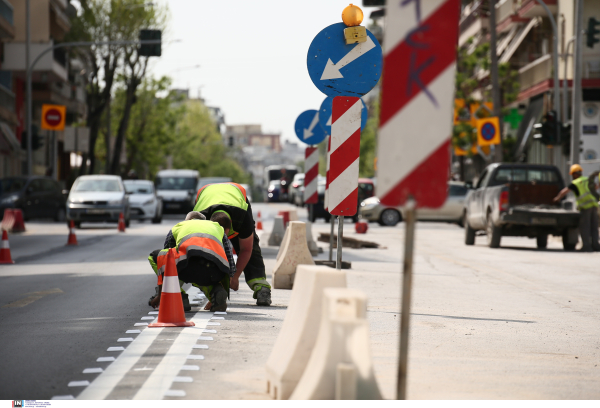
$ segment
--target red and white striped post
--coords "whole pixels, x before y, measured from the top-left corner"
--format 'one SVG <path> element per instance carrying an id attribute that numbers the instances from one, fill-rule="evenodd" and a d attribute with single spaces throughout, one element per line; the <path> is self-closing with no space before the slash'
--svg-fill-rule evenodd
<path id="1" fill-rule="evenodd" d="M 313 205 L 318 202 L 318 178 L 319 156 L 318 148 L 310 146 L 305 149 L 305 168 L 304 187 L 305 185 L 304 194 L 304 203 L 309 204 L 309 221 L 312 222 L 313 218 Z"/>
<path id="2" fill-rule="evenodd" d="M 338 232 L 336 269 L 341 269 L 343 228 L 344 216 L 355 216 L 357 209 L 360 142 L 362 100 L 357 97 L 338 96 L 333 99 L 332 108 L 332 121 L 330 145 L 330 168 L 329 172 L 330 184 L 328 199 L 328 207 L 331 214 L 338 216 Z"/>
<path id="3" fill-rule="evenodd" d="M 324 197 L 324 208 L 328 213 L 328 200 L 330 179 L 329 176 L 330 162 L 330 158 L 331 136 L 329 136 L 327 143 L 326 168 L 326 185 Z M 334 225 L 335 221 L 333 216 L 330 216 L 330 224 L 329 257 L 329 261 L 332 262 L 333 250 L 333 243 Z"/>
<path id="4" fill-rule="evenodd" d="M 384 40 L 384 59 L 378 146 L 377 194 L 383 205 L 398 206 L 408 204 L 405 212 L 406 229 L 400 331 L 400 355 L 398 372 L 397 399 L 406 399 L 407 360 L 414 238 L 416 207 L 437 208 L 444 203 L 447 193 L 450 139 L 452 131 L 456 49 L 458 38 L 460 0 L 406 0 L 393 7 L 388 7 L 386 11 L 386 28 Z"/>

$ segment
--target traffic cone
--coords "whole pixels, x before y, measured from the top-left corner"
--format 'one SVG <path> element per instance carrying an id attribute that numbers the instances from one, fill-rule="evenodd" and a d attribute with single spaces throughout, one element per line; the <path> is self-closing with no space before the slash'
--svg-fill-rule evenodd
<path id="1" fill-rule="evenodd" d="M 368 229 L 368 225 L 367 223 L 363 221 L 358 221 L 360 222 L 355 223 L 355 229 L 356 233 L 358 233 L 362 234 L 366 233 Z"/>
<path id="2" fill-rule="evenodd" d="M 263 230 L 262 220 L 261 216 L 261 212 L 259 211 L 257 216 L 256 229 L 257 230 Z"/>
<path id="3" fill-rule="evenodd" d="M 124 219 L 124 214 L 121 212 L 119 216 L 118 227 L 118 231 L 121 232 L 126 232 L 126 227 Z"/>
<path id="4" fill-rule="evenodd" d="M 156 322 L 148 325 L 148 327 L 170 327 L 195 326 L 194 322 L 186 321 L 183 307 L 183 303 L 179 284 L 179 280 L 176 267 L 174 254 L 175 248 L 168 250 L 160 301 L 158 318 Z"/>
<path id="5" fill-rule="evenodd" d="M 74 221 L 72 220 L 70 221 L 69 232 L 68 241 L 66 245 L 68 246 L 73 245 L 78 245 L 77 238 L 76 238 Z"/>
<path id="6" fill-rule="evenodd" d="M 14 264 L 14 262 L 11 257 L 10 248 L 8 239 L 8 235 L 6 230 L 3 230 L 2 236 L 2 240 L 0 246 L 0 264 Z"/>
<path id="7" fill-rule="evenodd" d="M 25 226 L 24 221 L 23 213 L 21 209 L 13 209 L 13 212 L 15 220 L 11 230 L 13 232 L 25 232 L 26 230 Z"/>

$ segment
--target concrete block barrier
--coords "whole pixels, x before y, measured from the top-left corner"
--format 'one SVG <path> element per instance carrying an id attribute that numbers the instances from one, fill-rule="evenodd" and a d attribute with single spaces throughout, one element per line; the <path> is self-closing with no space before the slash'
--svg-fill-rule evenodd
<path id="1" fill-rule="evenodd" d="M 277 256 L 276 263 L 273 272 L 273 287 L 276 289 L 292 289 L 297 265 L 315 265 L 306 242 L 306 228 L 303 222 L 291 221 L 289 225 Z"/>
<path id="2" fill-rule="evenodd" d="M 285 232 L 283 216 L 275 216 L 274 222 L 273 229 L 269 237 L 268 244 L 270 246 L 280 246 Z"/>
<path id="3" fill-rule="evenodd" d="M 310 252 L 312 256 L 315 256 L 319 254 L 319 248 L 313 238 L 312 233 L 312 224 L 310 221 L 306 222 L 306 233 L 307 245 Z"/>
<path id="4" fill-rule="evenodd" d="M 288 399 L 301 377 L 308 362 L 317 337 L 319 324 L 322 312 L 323 290 L 327 288 L 336 287 L 342 288 L 346 287 L 346 273 L 328 267 L 309 265 L 298 265 L 294 285 L 286 315 L 280 332 L 266 365 L 267 383 L 267 392 L 275 399 Z"/>
<path id="5" fill-rule="evenodd" d="M 322 314 L 318 336 L 306 368 L 290 399 L 309 400 L 356 399 L 367 400 L 381 399 L 381 395 L 375 378 L 370 351 L 368 323 L 366 319 L 366 295 L 361 291 L 353 289 L 333 288 L 326 288 L 323 292 Z"/>

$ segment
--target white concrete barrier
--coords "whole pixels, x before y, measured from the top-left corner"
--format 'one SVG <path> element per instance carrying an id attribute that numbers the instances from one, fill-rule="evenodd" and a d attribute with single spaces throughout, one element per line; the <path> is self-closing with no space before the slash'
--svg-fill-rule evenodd
<path id="1" fill-rule="evenodd" d="M 298 217 L 297 212 L 295 209 L 288 211 L 289 217 L 289 221 L 298 221 Z"/>
<path id="2" fill-rule="evenodd" d="M 306 239 L 306 228 L 303 222 L 293 221 L 289 224 L 278 254 L 273 272 L 273 287 L 276 289 L 292 289 L 297 265 L 315 265 L 307 246 Z"/>
<path id="3" fill-rule="evenodd" d="M 358 399 L 373 400 L 382 398 L 375 378 L 370 352 L 369 332 L 368 323 L 366 319 L 366 295 L 361 291 L 353 289 L 327 288 L 323 292 L 322 314 L 318 336 L 308 364 L 290 399 L 309 400 Z"/>
<path id="4" fill-rule="evenodd" d="M 308 362 L 317 337 L 319 324 L 322 312 L 323 290 L 329 287 L 346 287 L 346 272 L 340 271 L 323 266 L 305 265 L 298 265 L 294 285 L 286 315 L 280 332 L 266 365 L 267 379 L 267 392 L 275 399 L 288 399 L 301 377 Z"/>
<path id="5" fill-rule="evenodd" d="M 312 224 L 310 221 L 306 222 L 306 233 L 307 245 L 310 252 L 312 256 L 316 256 L 319 252 L 319 248 L 313 238 L 312 233 Z"/>
<path id="6" fill-rule="evenodd" d="M 285 233 L 283 220 L 283 216 L 275 216 L 274 222 L 273 229 L 269 237 L 268 244 L 270 246 L 277 246 L 281 245 L 282 240 Z"/>

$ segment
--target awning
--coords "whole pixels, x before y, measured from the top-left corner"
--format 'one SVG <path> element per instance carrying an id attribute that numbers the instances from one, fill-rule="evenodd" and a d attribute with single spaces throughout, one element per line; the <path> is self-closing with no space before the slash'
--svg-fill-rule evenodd
<path id="1" fill-rule="evenodd" d="M 504 54 L 500 57 L 499 62 L 500 63 L 508 62 L 525 38 L 531 29 L 537 24 L 538 20 L 537 18 L 533 18 L 524 26 L 522 26 L 518 33 L 515 36 L 512 42 L 508 46 Z"/>
<path id="2" fill-rule="evenodd" d="M 533 132 L 533 126 L 539 122 L 543 107 L 543 95 L 535 99 L 532 99 L 519 125 L 516 136 L 517 138 L 516 148 L 514 152 L 514 157 L 516 161 L 519 161 L 525 150 L 527 143 Z"/>
<path id="3" fill-rule="evenodd" d="M 0 121 L 0 150 L 11 151 L 20 151 L 21 145 L 8 124 L 4 122 Z"/>

